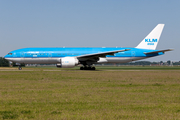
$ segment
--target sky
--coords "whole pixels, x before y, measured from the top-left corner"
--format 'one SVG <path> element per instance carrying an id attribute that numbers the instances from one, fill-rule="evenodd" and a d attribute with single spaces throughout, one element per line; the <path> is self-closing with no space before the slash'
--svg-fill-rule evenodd
<path id="1" fill-rule="evenodd" d="M 157 24 L 161 23 L 165 24 L 157 49 L 160 50 L 171 48 L 175 51 L 166 52 L 166 54 L 161 56 L 145 59 L 148 61 L 165 61 L 169 60 L 176 61 L 180 61 L 180 6 L 180 0 L 0 0 L 0 56 L 5 56 L 9 52 L 16 49 L 31 47 L 102 47 L 136 47 L 150 32 Z"/>

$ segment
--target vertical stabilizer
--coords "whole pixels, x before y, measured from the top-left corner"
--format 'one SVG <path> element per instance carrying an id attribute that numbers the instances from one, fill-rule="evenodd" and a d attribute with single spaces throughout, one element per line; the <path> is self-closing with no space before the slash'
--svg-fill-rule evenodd
<path id="1" fill-rule="evenodd" d="M 164 24 L 158 24 L 144 39 L 142 41 L 136 48 L 149 49 L 155 50 L 159 41 L 163 28 L 164 28 Z"/>

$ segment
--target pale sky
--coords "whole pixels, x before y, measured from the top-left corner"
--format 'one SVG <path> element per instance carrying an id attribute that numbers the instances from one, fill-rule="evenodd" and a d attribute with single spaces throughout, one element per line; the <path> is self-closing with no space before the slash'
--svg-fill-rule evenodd
<path id="1" fill-rule="evenodd" d="M 164 55 L 144 60 L 155 61 L 168 61 L 166 60 L 180 61 L 180 0 L 28 0 L 0 0 L 0 56 L 5 56 L 9 52 L 16 49 L 30 47 L 83 47 L 136 47 L 144 38 L 157 24 L 161 23 L 165 24 L 157 49 L 161 50 L 163 49 L 174 48 L 174 51 L 168 52 Z"/>

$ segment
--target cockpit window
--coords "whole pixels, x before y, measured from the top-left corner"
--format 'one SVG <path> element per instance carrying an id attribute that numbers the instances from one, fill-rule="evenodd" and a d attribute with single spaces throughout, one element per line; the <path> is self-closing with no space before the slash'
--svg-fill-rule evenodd
<path id="1" fill-rule="evenodd" d="M 8 53 L 8 55 L 12 55 L 12 53 Z"/>

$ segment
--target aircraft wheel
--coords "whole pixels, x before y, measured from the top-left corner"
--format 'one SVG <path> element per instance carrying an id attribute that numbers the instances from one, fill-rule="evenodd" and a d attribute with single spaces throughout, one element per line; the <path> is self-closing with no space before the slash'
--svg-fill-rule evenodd
<path id="1" fill-rule="evenodd" d="M 95 70 L 95 67 L 90 68 L 93 70 Z"/>
<path id="2" fill-rule="evenodd" d="M 95 70 L 95 67 L 80 67 L 80 70 Z"/>
<path id="3" fill-rule="evenodd" d="M 20 70 L 22 70 L 22 67 L 17 68 Z"/>
<path id="4" fill-rule="evenodd" d="M 80 70 L 84 70 L 84 67 L 80 67 Z"/>

